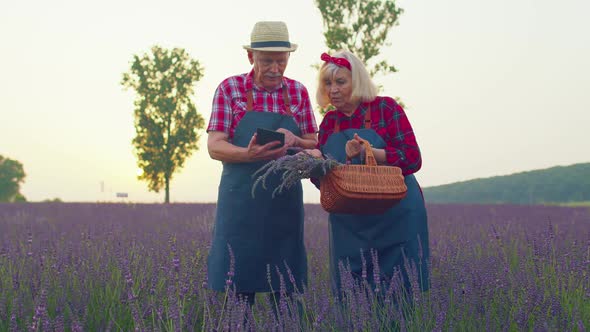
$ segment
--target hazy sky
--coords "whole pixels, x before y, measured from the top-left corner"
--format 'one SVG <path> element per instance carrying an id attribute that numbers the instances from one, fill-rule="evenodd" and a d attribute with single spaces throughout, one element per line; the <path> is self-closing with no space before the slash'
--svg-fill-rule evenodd
<path id="1" fill-rule="evenodd" d="M 292 56 L 285 75 L 306 84 L 315 104 L 316 72 L 311 67 L 325 49 L 321 17 L 312 0 L 298 1 L 88 1 L 70 0 L 0 2 L 0 155 L 23 162 L 27 177 L 21 192 L 32 201 L 58 197 L 66 201 L 116 201 L 115 192 L 128 192 L 128 201 L 149 202 L 162 201 L 163 194 L 148 193 L 146 184 L 136 180 L 137 166 L 132 150 L 134 92 L 123 90 L 120 84 L 122 73 L 128 70 L 133 55 L 147 52 L 152 45 L 184 48 L 205 67 L 204 76 L 195 86 L 198 110 L 208 122 L 213 92 L 218 83 L 228 76 L 249 71 L 250 67 L 241 45 L 247 44 L 253 24 L 260 20 L 282 20 L 287 22 L 292 41 L 300 45 Z M 390 36 L 391 45 L 382 51 L 382 56 L 399 69 L 398 73 L 375 79 L 384 87 L 383 95 L 402 97 L 422 151 L 423 166 L 417 177 L 424 187 L 477 178 L 590 161 L 590 19 L 590 1 L 509 0 L 489 1 L 476 0 L 408 1 L 397 2 L 405 11 Z M 221 164 L 210 159 L 206 151 L 206 135 L 203 131 L 197 151 L 171 182 L 171 200 L 178 202 L 207 202 L 216 200 Z M 319 192 L 306 182 L 304 189 L 306 202 L 319 202 Z"/>

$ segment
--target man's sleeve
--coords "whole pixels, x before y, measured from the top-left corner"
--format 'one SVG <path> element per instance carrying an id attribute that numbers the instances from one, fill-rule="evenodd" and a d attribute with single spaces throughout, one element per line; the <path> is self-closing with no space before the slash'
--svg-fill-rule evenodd
<path id="1" fill-rule="evenodd" d="M 318 129 L 313 110 L 309 97 L 307 90 L 304 85 L 300 85 L 301 89 L 301 107 L 298 113 L 297 120 L 300 129 L 302 134 L 317 133 Z"/>
<path id="2" fill-rule="evenodd" d="M 218 86 L 215 92 L 213 99 L 212 107 L 212 111 L 207 129 L 207 132 L 212 131 L 218 131 L 223 132 L 229 135 L 232 119 L 231 98 L 227 95 L 225 87 L 223 83 Z"/>

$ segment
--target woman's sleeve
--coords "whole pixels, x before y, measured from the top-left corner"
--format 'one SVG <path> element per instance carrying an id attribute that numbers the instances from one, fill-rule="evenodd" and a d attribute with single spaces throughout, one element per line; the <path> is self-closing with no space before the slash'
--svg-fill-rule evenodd
<path id="1" fill-rule="evenodd" d="M 412 174 L 418 171 L 421 167 L 422 163 L 420 150 L 418 145 L 411 125 L 402 107 L 393 99 L 393 98 L 387 97 L 381 101 L 380 106 L 382 108 L 385 119 L 386 127 L 379 130 L 379 134 L 386 141 L 386 148 L 385 148 L 387 164 L 401 168 L 404 175 Z"/>

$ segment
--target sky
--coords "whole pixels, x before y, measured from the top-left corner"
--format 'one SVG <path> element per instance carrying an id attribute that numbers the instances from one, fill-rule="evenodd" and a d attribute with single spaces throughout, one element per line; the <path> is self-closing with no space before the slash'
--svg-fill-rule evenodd
<path id="1" fill-rule="evenodd" d="M 300 46 L 292 55 L 285 75 L 306 84 L 314 105 L 317 75 L 312 65 L 320 62 L 319 55 L 326 50 L 321 15 L 312 0 L 288 1 L 188 1 L 180 0 L 158 1 L 78 1 L 71 0 L 37 1 L 0 1 L 0 155 L 21 161 L 27 175 L 21 191 L 30 202 L 58 198 L 65 201 L 95 201 L 162 202 L 164 193 L 149 192 L 146 183 L 137 180 L 137 166 L 131 143 L 135 133 L 133 123 L 134 92 L 124 90 L 120 84 L 123 73 L 129 69 L 133 55 L 146 53 L 154 45 L 183 48 L 204 67 L 204 76 L 195 86 L 195 99 L 198 111 L 208 123 L 214 89 L 225 77 L 246 72 L 251 69 L 242 45 L 248 44 L 254 22 L 265 20 L 279 20 L 287 22 L 291 40 Z M 475 0 L 397 1 L 404 11 L 379 57 L 396 66 L 398 73 L 375 77 L 375 82 L 383 87 L 382 95 L 402 97 L 422 152 L 423 166 L 416 176 L 423 187 L 590 161 L 590 19 L 590 1 L 507 0 L 489 1 Z M 198 149 L 171 181 L 171 202 L 216 202 L 222 163 L 209 158 L 206 146 L 207 136 L 203 129 Z M 319 191 L 305 180 L 304 202 L 319 203 Z M 127 193 L 127 198 L 117 198 L 116 193 Z"/>

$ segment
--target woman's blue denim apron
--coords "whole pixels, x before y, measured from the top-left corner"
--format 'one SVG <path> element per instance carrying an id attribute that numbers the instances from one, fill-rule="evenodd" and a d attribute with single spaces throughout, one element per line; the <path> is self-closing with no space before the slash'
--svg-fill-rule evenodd
<path id="1" fill-rule="evenodd" d="M 349 262 L 352 274 L 357 280 L 361 279 L 362 268 L 361 249 L 366 262 L 367 280 L 371 285 L 375 285 L 370 249 L 377 250 L 380 275 L 380 281 L 387 284 L 394 273 L 394 268 L 400 269 L 404 280 L 403 286 L 409 291 L 411 286 L 404 258 L 416 267 L 415 278 L 422 290 L 427 290 L 429 286 L 428 262 L 429 254 L 427 218 L 424 200 L 418 183 L 414 175 L 406 175 L 405 180 L 408 190 L 405 198 L 385 213 L 378 215 L 356 215 L 331 213 L 329 217 L 330 239 L 330 269 L 333 287 L 340 295 L 341 287 L 341 279 L 338 263 L 342 262 L 346 267 Z M 349 129 L 333 133 L 321 148 L 323 154 L 329 155 L 342 163 L 346 162 L 345 144 L 357 133 L 361 137 L 369 141 L 373 147 L 383 149 L 386 145 L 385 141 L 369 126 L 363 129 Z M 360 163 L 360 159 L 354 158 L 352 163 Z"/>
<path id="2" fill-rule="evenodd" d="M 233 272 L 231 287 L 235 286 L 237 292 L 262 292 L 279 291 L 280 286 L 277 268 L 283 276 L 289 292 L 294 290 L 287 271 L 288 266 L 300 291 L 307 280 L 307 259 L 304 244 L 304 231 L 303 224 L 304 214 L 301 183 L 272 197 L 272 188 L 276 188 L 280 182 L 281 173 L 267 179 L 267 191 L 259 185 L 253 198 L 251 192 L 254 180 L 251 175 L 266 162 L 240 163 L 228 163 L 224 162 L 218 197 L 213 239 L 208 259 L 208 285 L 214 290 L 223 291 L 229 278 L 230 262 L 234 262 L 231 268 Z M 258 127 L 275 130 L 283 127 L 300 137 L 300 130 L 292 116 L 275 113 L 252 111 L 251 90 L 248 96 L 248 110 L 237 126 L 232 143 L 237 146 L 247 147 L 253 135 Z M 284 89 L 283 92 L 287 113 L 291 114 L 288 98 Z"/>

